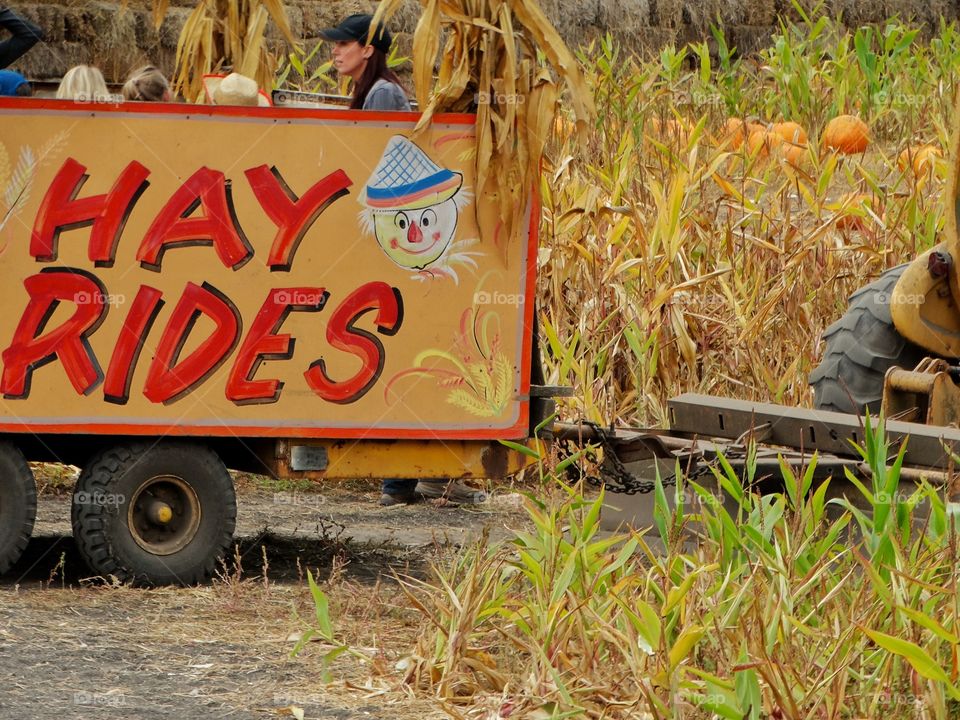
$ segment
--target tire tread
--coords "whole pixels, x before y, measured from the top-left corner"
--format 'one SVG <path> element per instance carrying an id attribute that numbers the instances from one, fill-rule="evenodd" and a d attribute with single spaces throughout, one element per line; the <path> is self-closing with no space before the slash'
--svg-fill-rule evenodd
<path id="1" fill-rule="evenodd" d="M 814 387 L 815 407 L 819 409 L 863 415 L 868 409 L 873 415 L 880 411 L 885 373 L 890 367 L 897 366 L 912 368 L 929 353 L 905 339 L 894 327 L 887 296 L 891 295 L 897 282 L 907 266 L 901 265 L 887 271 L 876 280 L 853 293 L 849 299 L 848 309 L 841 318 L 829 326 L 823 333 L 826 349 L 820 363 L 809 376 L 809 383 Z"/>
<path id="2" fill-rule="evenodd" d="M 74 537 L 81 554 L 95 573 L 104 577 L 112 576 L 123 582 L 154 584 L 153 580 L 137 572 L 135 568 L 123 567 L 118 561 L 110 540 L 110 523 L 106 506 L 91 503 L 81 505 L 75 502 L 72 506 L 71 515 Z M 109 480 L 133 465 L 156 446 L 142 443 L 109 447 L 93 458 L 83 470 L 77 482 L 76 493 L 110 494 Z M 204 581 L 214 574 L 218 559 L 224 555 L 231 545 L 236 518 L 236 503 L 234 497 L 223 506 L 224 516 L 229 532 L 222 535 L 217 544 L 207 556 L 204 563 L 179 577 L 182 584 L 191 585 Z M 223 466 L 218 456 L 204 447 L 185 443 L 167 443 L 164 447 L 182 447 L 194 454 L 194 461 L 210 465 L 212 470 L 221 470 Z"/>
<path id="3" fill-rule="evenodd" d="M 5 574 L 21 557 L 31 538 L 37 512 L 37 499 L 36 486 L 33 474 L 23 454 L 18 447 L 6 440 L 0 443 L 0 453 L 7 454 L 7 459 L 12 463 L 14 472 L 10 476 L 14 486 L 8 491 L 21 495 L 25 501 L 19 524 L 19 529 L 12 532 L 12 540 L 0 546 L 0 575 Z"/>

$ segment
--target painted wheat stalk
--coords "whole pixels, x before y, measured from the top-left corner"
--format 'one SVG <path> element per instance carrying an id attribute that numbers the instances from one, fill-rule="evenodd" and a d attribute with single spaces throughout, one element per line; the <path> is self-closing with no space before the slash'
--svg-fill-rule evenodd
<path id="1" fill-rule="evenodd" d="M 29 200 L 38 168 L 56 156 L 64 146 L 69 135 L 68 131 L 60 131 L 51 137 L 37 152 L 30 146 L 20 146 L 16 166 L 11 166 L 8 149 L 0 141 L 0 230 L 7 226 L 8 222 L 24 208 Z"/>
<path id="2" fill-rule="evenodd" d="M 413 37 L 413 74 L 418 102 L 424 113 L 416 131 L 427 127 L 435 113 L 476 111 L 477 153 L 476 160 L 477 190 L 499 200 L 501 231 L 492 235 L 511 238 L 522 223 L 526 208 L 523 199 L 537 178 L 545 144 L 553 126 L 561 84 L 566 87 L 577 128 L 583 131 L 595 112 L 592 95 L 580 71 L 579 64 L 535 0 L 421 0 L 422 12 Z M 377 9 L 376 21 L 385 22 L 403 5 L 403 0 L 384 0 Z M 539 62 L 538 51 L 550 65 Z"/>

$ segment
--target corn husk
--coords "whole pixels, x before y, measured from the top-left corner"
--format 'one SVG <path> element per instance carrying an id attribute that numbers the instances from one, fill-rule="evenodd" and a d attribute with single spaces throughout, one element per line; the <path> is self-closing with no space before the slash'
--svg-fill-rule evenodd
<path id="1" fill-rule="evenodd" d="M 261 88 L 269 92 L 272 88 L 278 60 L 270 51 L 264 39 L 268 19 L 272 19 L 290 44 L 297 47 L 282 0 L 200 0 L 185 22 L 178 39 L 176 54 L 173 90 L 190 102 L 200 101 L 204 95 L 202 76 L 229 68 L 256 80 Z M 166 13 L 168 0 L 153 0 L 153 19 L 158 28 Z"/>
<path id="2" fill-rule="evenodd" d="M 503 248 L 525 226 L 526 198 L 537 179 L 545 145 L 552 133 L 561 89 L 565 87 L 578 133 L 584 131 L 596 112 L 592 95 L 574 57 L 535 0 L 421 0 L 422 13 L 413 38 L 413 74 L 418 102 L 423 114 L 414 134 L 428 127 L 436 113 L 476 111 L 477 154 L 475 159 L 477 192 L 499 203 L 499 228 L 482 228 L 485 237 L 499 238 Z M 403 0 L 385 0 L 378 7 L 374 24 L 387 21 L 403 4 Z"/>
<path id="3" fill-rule="evenodd" d="M 523 226 L 527 207 L 524 200 L 536 182 L 545 146 L 554 126 L 560 90 L 565 86 L 577 132 L 584 132 L 595 111 L 592 95 L 574 57 L 535 0 L 421 0 L 422 12 L 413 37 L 413 74 L 417 99 L 423 114 L 414 134 L 424 131 L 437 113 L 476 111 L 477 152 L 475 159 L 477 192 L 498 203 L 498 227 L 482 227 L 483 236 L 497 238 L 504 248 Z M 174 89 L 190 101 L 198 101 L 203 95 L 202 76 L 229 66 L 257 80 L 262 88 L 270 89 L 277 64 L 264 43 L 267 16 L 271 17 L 291 44 L 295 44 L 281 0 L 201 0 L 187 20 L 178 40 Z M 387 22 L 400 8 L 404 0 L 386 0 L 378 6 L 374 25 Z M 167 0 L 154 0 L 155 20 L 161 19 Z"/>

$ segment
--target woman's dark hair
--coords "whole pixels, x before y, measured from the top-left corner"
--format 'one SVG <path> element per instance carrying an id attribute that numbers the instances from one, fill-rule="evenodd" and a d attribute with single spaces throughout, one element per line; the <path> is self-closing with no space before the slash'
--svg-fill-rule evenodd
<path id="1" fill-rule="evenodd" d="M 403 87 L 398 77 L 387 65 L 387 54 L 380 49 L 373 47 L 373 54 L 368 60 L 363 73 L 355 85 L 353 96 L 350 106 L 351 109 L 362 109 L 369 93 L 374 84 L 381 78 Z"/>

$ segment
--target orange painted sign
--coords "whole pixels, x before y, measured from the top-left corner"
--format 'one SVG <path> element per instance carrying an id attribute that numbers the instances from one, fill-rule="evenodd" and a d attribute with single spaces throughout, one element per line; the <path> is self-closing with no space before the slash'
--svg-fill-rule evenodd
<path id="1" fill-rule="evenodd" d="M 523 237 L 501 237 L 492 199 L 475 196 L 471 155 L 475 143 L 471 116 L 440 116 L 429 131 L 412 139 L 415 114 L 134 104 L 110 106 L 34 100 L 4 100 L 0 102 L 0 322 L 0 431 L 204 434 L 226 436 L 518 438 L 527 434 L 537 208 Z"/>

